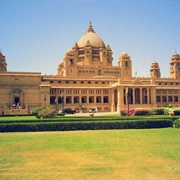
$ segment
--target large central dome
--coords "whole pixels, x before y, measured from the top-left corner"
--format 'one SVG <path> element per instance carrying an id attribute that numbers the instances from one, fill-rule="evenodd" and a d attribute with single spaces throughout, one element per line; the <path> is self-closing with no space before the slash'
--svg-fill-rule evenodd
<path id="1" fill-rule="evenodd" d="M 92 27 L 91 21 L 87 32 L 85 32 L 87 33 L 83 35 L 77 43 L 80 48 L 85 47 L 87 43 L 87 41 L 89 41 L 92 47 L 99 47 L 104 46 L 104 43 L 102 39 L 97 35 Z"/>

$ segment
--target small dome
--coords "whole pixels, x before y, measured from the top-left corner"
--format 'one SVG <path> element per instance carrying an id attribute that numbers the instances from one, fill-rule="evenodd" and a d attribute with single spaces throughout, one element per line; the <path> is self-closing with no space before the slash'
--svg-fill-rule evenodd
<path id="1" fill-rule="evenodd" d="M 74 51 L 71 49 L 69 49 L 65 52 L 68 53 L 72 53 Z"/>
<path id="2" fill-rule="evenodd" d="M 129 55 L 125 52 L 123 52 L 120 57 L 123 58 L 129 58 Z"/>
<path id="3" fill-rule="evenodd" d="M 97 35 L 92 27 L 91 23 L 91 21 L 87 32 L 85 32 L 87 33 L 83 35 L 77 43 L 80 48 L 85 47 L 87 43 L 87 41 L 89 41 L 92 47 L 101 47 L 104 43 L 102 39 Z"/>

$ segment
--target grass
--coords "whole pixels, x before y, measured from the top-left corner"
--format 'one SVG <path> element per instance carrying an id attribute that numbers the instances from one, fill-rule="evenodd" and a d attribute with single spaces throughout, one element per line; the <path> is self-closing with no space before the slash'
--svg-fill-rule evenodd
<path id="1" fill-rule="evenodd" d="M 0 179 L 6 180 L 7 179 L 17 180 L 26 179 L 50 179 L 75 180 L 84 179 L 88 180 L 97 179 L 103 180 L 108 179 L 118 179 L 127 180 L 131 179 L 138 180 L 150 179 L 166 180 L 164 179 L 173 180 L 180 179 L 179 169 L 180 165 L 180 133 L 179 129 L 168 128 L 166 129 L 130 130 L 119 130 L 85 131 L 51 132 L 27 133 L 0 133 Z"/>

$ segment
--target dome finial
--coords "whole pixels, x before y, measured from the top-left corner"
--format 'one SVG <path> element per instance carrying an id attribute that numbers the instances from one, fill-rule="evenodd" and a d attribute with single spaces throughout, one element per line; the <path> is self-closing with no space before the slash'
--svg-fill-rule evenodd
<path id="1" fill-rule="evenodd" d="M 91 20 L 88 28 L 88 31 L 86 32 L 91 32 L 95 33 L 94 28 L 93 30 L 92 25 Z"/>

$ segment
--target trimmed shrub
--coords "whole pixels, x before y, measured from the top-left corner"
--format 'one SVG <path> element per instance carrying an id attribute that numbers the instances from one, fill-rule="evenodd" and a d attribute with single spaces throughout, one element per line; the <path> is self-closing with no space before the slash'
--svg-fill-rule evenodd
<path id="1" fill-rule="evenodd" d="M 173 124 L 175 128 L 180 128 L 180 119 L 178 119 L 174 121 Z"/>
<path id="2" fill-rule="evenodd" d="M 79 130 L 92 130 L 111 129 L 135 129 L 154 128 L 159 128 L 172 127 L 172 120 L 168 119 L 166 120 L 136 120 L 130 121 L 132 120 L 124 121 L 96 121 L 89 121 L 61 122 L 42 122 L 14 123 L 1 123 L 0 126 L 0 132 L 23 132 L 42 131 L 60 131 Z"/>
<path id="3" fill-rule="evenodd" d="M 127 116 L 127 113 L 123 110 L 121 110 L 120 113 L 121 116 Z"/>
<path id="4" fill-rule="evenodd" d="M 151 111 L 147 110 L 136 110 L 135 115 L 135 116 L 146 115 L 151 115 Z"/>
<path id="5" fill-rule="evenodd" d="M 155 115 L 164 115 L 164 108 L 159 108 L 155 109 L 152 109 L 152 114 Z"/>
<path id="6" fill-rule="evenodd" d="M 180 116 L 180 109 L 174 109 L 174 115 L 176 116 Z"/>
<path id="7" fill-rule="evenodd" d="M 56 114 L 59 116 L 64 116 L 66 114 L 63 112 L 61 112 Z"/>

